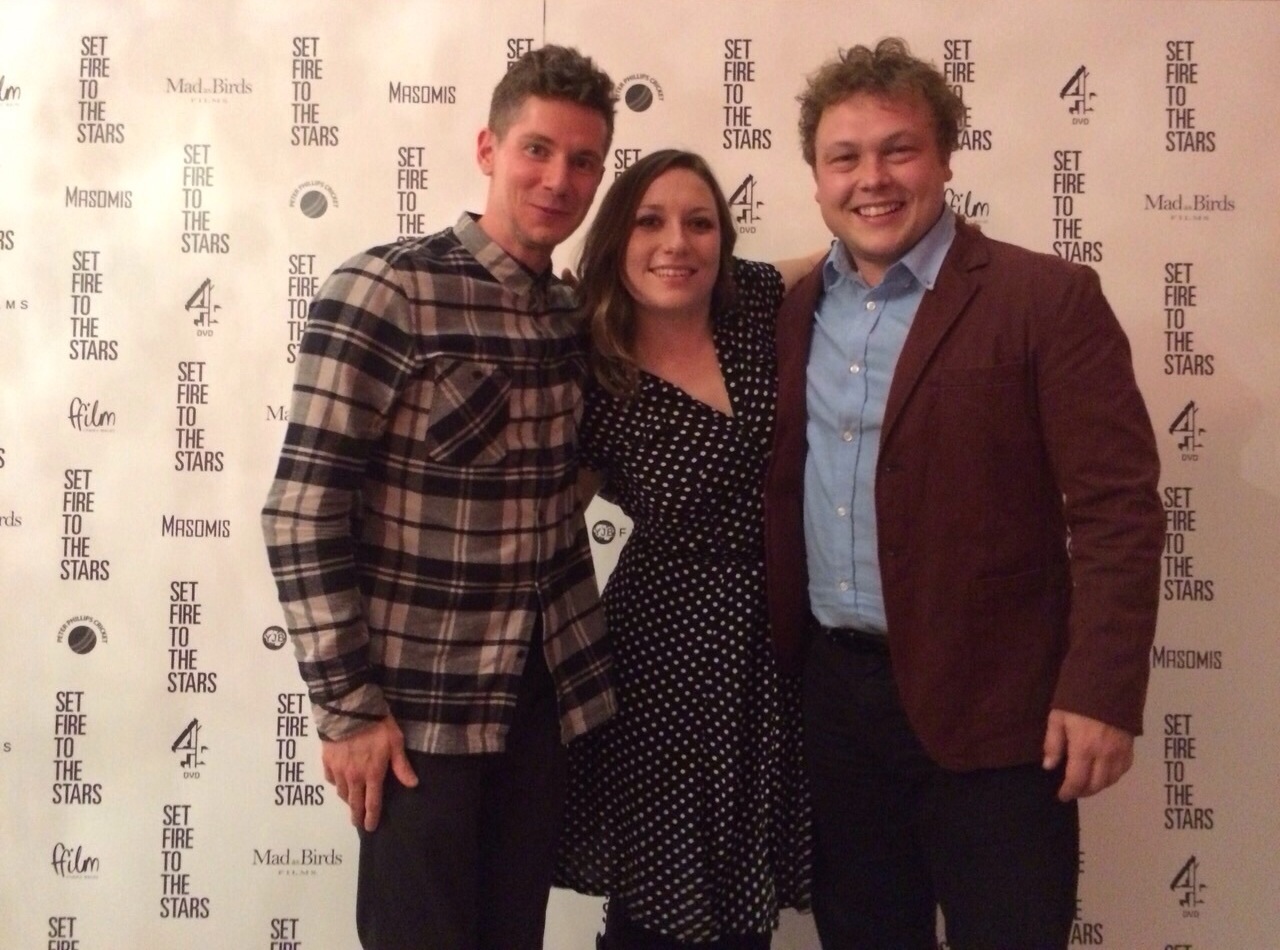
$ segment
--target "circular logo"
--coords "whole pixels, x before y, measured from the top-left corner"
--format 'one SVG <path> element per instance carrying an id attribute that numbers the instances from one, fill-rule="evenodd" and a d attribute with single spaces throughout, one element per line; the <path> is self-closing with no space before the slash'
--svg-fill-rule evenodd
<path id="1" fill-rule="evenodd" d="M 107 629 L 96 619 L 87 615 L 78 615 L 69 619 L 59 628 L 56 639 L 58 643 L 65 643 L 75 654 L 82 655 L 92 651 L 100 643 L 104 645 L 108 643 Z"/>
<path id="2" fill-rule="evenodd" d="M 93 650 L 97 643 L 97 634 L 92 627 L 85 625 L 77 625 L 67 634 L 67 644 L 75 654 L 85 654 Z"/>
<path id="3" fill-rule="evenodd" d="M 625 104 L 633 111 L 638 112 L 646 111 L 653 103 L 654 95 L 648 84 L 638 83 L 628 88 L 624 95 Z"/>
<path id="4" fill-rule="evenodd" d="M 328 207 L 328 198 L 321 192 L 314 189 L 303 194 L 299 202 L 299 208 L 304 215 L 310 218 L 317 218 L 323 215 Z"/>
<path id="5" fill-rule="evenodd" d="M 614 540 L 618 533 L 616 528 L 610 521 L 602 520 L 597 522 L 592 526 L 591 531 L 592 538 L 599 543 L 606 544 Z"/>
<path id="6" fill-rule="evenodd" d="M 265 628 L 262 634 L 262 642 L 268 649 L 275 650 L 281 649 L 287 641 L 287 633 L 282 627 L 273 625 Z"/>

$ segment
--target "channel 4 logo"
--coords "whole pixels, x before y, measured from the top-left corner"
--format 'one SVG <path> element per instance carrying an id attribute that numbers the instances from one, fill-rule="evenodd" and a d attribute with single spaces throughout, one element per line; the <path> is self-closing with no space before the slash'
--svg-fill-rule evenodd
<path id="1" fill-rule="evenodd" d="M 209 749 L 201 740 L 202 727 L 198 719 L 193 717 L 171 745 L 171 753 L 180 754 L 180 762 L 184 778 L 200 778 L 200 767 L 205 766 L 204 753 Z"/>
<path id="2" fill-rule="evenodd" d="M 206 278 L 189 297 L 184 308 L 188 313 L 193 315 L 193 322 L 198 336 L 212 336 L 212 325 L 220 322 L 212 315 L 222 308 L 215 303 L 213 297 L 214 286 L 210 278 Z"/>
<path id="3" fill-rule="evenodd" d="M 1183 461 L 1199 461 L 1199 451 L 1204 447 L 1203 436 L 1205 432 L 1204 427 L 1198 424 L 1199 408 L 1194 400 L 1187 403 L 1169 426 L 1167 432 L 1177 440 L 1176 445 Z"/>
<path id="4" fill-rule="evenodd" d="M 757 180 L 754 175 L 748 174 L 729 197 L 728 202 L 734 226 L 739 234 L 755 233 L 757 225 L 761 223 L 760 207 L 765 203 L 756 197 Z"/>
<path id="5" fill-rule="evenodd" d="M 1176 895 L 1184 917 L 1199 917 L 1199 910 L 1205 903 L 1204 891 L 1208 888 L 1201 880 L 1200 864 L 1193 854 L 1181 867 L 1170 882 L 1169 889 Z"/>
<path id="6" fill-rule="evenodd" d="M 1085 125 L 1089 123 L 1088 114 L 1094 111 L 1092 101 L 1097 95 L 1089 90 L 1089 79 L 1090 73 L 1085 65 L 1081 65 L 1075 72 L 1060 91 L 1059 98 L 1069 104 L 1068 111 L 1072 118 L 1072 124 Z"/>

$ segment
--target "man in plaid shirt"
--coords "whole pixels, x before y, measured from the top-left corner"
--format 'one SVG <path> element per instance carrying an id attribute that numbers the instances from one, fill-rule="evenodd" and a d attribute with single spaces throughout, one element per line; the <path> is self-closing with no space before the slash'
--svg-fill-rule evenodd
<path id="1" fill-rule="evenodd" d="M 541 947 L 563 786 L 563 743 L 607 718 L 615 710 L 609 663 L 576 482 L 574 443 L 585 363 L 572 293 L 551 274 L 551 252 L 581 224 L 597 190 L 612 133 L 615 101 L 610 78 L 574 50 L 549 45 L 518 60 L 495 89 L 487 127 L 478 135 L 477 160 L 489 183 L 485 210 L 429 237 L 371 249 L 339 266 L 314 300 L 299 353 L 288 430 L 262 519 L 268 554 L 323 748 L 324 769 L 361 832 L 356 924 L 364 947 L 518 950 Z"/>

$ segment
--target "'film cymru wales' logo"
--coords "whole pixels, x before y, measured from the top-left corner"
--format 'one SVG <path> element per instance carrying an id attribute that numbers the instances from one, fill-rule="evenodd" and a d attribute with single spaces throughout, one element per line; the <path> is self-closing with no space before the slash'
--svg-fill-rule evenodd
<path id="1" fill-rule="evenodd" d="M 5 75 L 0 74 L 0 106 L 11 106 L 16 105 L 21 100 L 22 94 L 21 88 L 10 83 Z"/>
<path id="2" fill-rule="evenodd" d="M 57 876 L 61 878 L 97 878 L 100 867 L 100 860 L 85 853 L 83 846 L 79 845 L 70 847 L 60 843 L 53 845 L 50 864 Z"/>
<path id="3" fill-rule="evenodd" d="M 987 223 L 990 219 L 991 207 L 989 202 L 977 198 L 972 190 L 960 191 L 949 186 L 945 190 L 945 200 L 952 211 L 968 222 Z"/>
<path id="4" fill-rule="evenodd" d="M 116 424 L 116 412 L 102 409 L 97 398 L 90 402 L 73 396 L 68 408 L 68 420 L 75 431 L 80 432 L 113 432 Z"/>

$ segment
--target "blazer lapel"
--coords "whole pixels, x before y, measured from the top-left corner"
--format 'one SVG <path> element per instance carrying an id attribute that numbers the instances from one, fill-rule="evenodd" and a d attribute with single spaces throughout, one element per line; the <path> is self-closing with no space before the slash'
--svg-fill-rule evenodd
<path id="1" fill-rule="evenodd" d="M 925 370 L 939 345 L 978 289 L 979 281 L 974 271 L 987 263 L 987 253 L 980 233 L 959 221 L 956 236 L 940 270 L 933 290 L 926 292 L 914 318 L 895 369 L 886 405 L 881 442 L 882 446 L 890 436 L 903 410 L 919 385 Z"/>
<path id="2" fill-rule="evenodd" d="M 778 448 L 784 453 L 801 453 L 800 467 L 802 472 L 805 440 L 807 367 L 814 322 L 813 316 L 822 285 L 821 264 L 799 281 L 785 299 L 779 312 L 777 332 L 779 430 L 775 436 Z"/>

